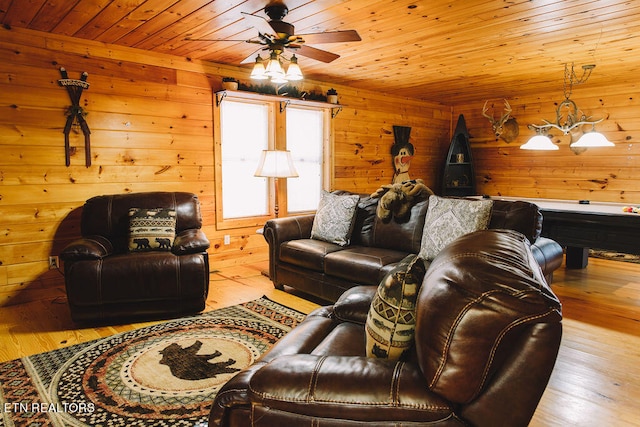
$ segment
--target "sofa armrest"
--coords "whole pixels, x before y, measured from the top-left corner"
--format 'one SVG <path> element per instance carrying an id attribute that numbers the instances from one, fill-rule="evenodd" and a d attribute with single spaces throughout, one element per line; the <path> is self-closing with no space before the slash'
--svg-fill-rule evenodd
<path id="1" fill-rule="evenodd" d="M 172 248 L 172 252 L 177 255 L 181 255 L 193 253 L 204 252 L 210 247 L 210 243 L 204 233 L 201 229 L 189 229 L 183 231 L 176 236 Z"/>
<path id="2" fill-rule="evenodd" d="M 97 235 L 87 236 L 72 242 L 65 247 L 60 254 L 61 259 L 66 262 L 70 262 L 82 260 L 101 259 L 112 254 L 114 250 L 111 242 L 105 237 Z"/>
<path id="3" fill-rule="evenodd" d="M 315 214 L 270 219 L 266 222 L 264 228 L 264 238 L 271 245 L 278 246 L 282 243 L 287 241 L 301 239 L 306 239 L 310 238 Z"/>
<path id="4" fill-rule="evenodd" d="M 278 357 L 255 371 L 249 383 L 249 398 L 254 406 L 267 407 L 271 410 L 323 418 L 373 422 L 385 420 L 406 421 L 420 421 L 441 420 L 451 414 L 451 407 L 447 402 L 430 390 L 417 365 L 365 357 L 298 355 Z"/>
<path id="5" fill-rule="evenodd" d="M 274 283 L 277 283 L 276 273 L 276 266 L 279 261 L 279 249 L 282 243 L 287 241 L 310 238 L 315 214 L 310 214 L 306 215 L 270 219 L 266 222 L 263 231 L 263 235 L 269 246 L 269 277 Z"/>
<path id="6" fill-rule="evenodd" d="M 345 291 L 336 302 L 333 306 L 334 317 L 341 321 L 355 323 L 364 325 L 373 299 L 377 290 L 377 286 L 356 286 Z"/>

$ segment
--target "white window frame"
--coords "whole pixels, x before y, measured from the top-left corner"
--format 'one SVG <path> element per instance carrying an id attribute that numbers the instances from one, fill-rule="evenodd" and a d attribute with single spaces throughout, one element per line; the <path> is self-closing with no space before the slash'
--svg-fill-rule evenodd
<path id="1" fill-rule="evenodd" d="M 286 149 L 286 110 L 289 105 L 293 105 L 297 108 L 319 109 L 323 111 L 323 126 L 322 183 L 324 191 L 330 189 L 333 181 L 333 165 L 331 153 L 333 152 L 333 128 L 332 121 L 335 105 L 321 102 L 307 101 L 241 91 L 223 91 L 214 93 L 214 168 L 216 212 L 217 229 L 243 228 L 256 226 L 261 228 L 268 219 L 275 217 L 275 189 L 274 180 L 270 178 L 268 190 L 269 214 L 242 218 L 224 218 L 223 213 L 222 176 L 222 149 L 220 112 L 222 103 L 227 99 L 240 102 L 263 103 L 269 106 L 269 149 Z M 278 187 L 279 217 L 289 216 L 287 202 L 287 179 L 279 179 Z M 314 211 L 292 213 L 298 215 Z"/>

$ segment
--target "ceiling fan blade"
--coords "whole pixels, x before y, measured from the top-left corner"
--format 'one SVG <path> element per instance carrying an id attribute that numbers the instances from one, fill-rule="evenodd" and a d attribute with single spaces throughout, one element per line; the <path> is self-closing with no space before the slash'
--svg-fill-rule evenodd
<path id="1" fill-rule="evenodd" d="M 240 64 L 243 64 L 254 63 L 256 60 L 257 55 L 259 55 L 259 51 L 260 52 L 265 49 L 264 48 L 256 50 L 247 57 L 240 62 Z"/>
<path id="2" fill-rule="evenodd" d="M 197 41 L 218 42 L 242 42 L 253 43 L 253 41 L 244 39 L 216 39 L 200 38 L 196 38 L 186 37 L 182 40 L 189 41 Z"/>
<path id="3" fill-rule="evenodd" d="M 301 45 L 298 49 L 295 49 L 295 53 L 313 59 L 317 60 L 322 62 L 329 63 L 335 60 L 340 57 L 339 55 L 326 51 L 305 45 Z"/>
<path id="4" fill-rule="evenodd" d="M 342 31 L 337 31 L 317 33 L 303 34 L 297 35 L 304 39 L 306 43 L 315 44 L 329 43 L 346 42 L 361 41 L 361 38 L 358 33 L 354 30 L 346 30 Z"/>
<path id="5" fill-rule="evenodd" d="M 245 12 L 241 12 L 242 16 L 254 27 L 261 33 L 265 34 L 269 34 L 273 33 L 273 30 L 267 19 L 261 16 Z"/>

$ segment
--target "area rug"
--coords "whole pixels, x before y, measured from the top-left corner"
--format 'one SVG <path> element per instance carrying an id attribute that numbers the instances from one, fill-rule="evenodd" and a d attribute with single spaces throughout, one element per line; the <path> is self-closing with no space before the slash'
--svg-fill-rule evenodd
<path id="1" fill-rule="evenodd" d="M 640 264 L 640 255 L 621 253 L 607 250 L 589 249 L 589 256 L 595 258 L 633 263 Z"/>
<path id="2" fill-rule="evenodd" d="M 257 300 L 191 317 L 177 319 L 54 351 L 34 355 L 0 364 L 0 426 L 172 426 L 206 426 L 210 406 L 218 391 L 234 374 L 251 364 L 304 318 L 303 314 L 263 297 Z"/>

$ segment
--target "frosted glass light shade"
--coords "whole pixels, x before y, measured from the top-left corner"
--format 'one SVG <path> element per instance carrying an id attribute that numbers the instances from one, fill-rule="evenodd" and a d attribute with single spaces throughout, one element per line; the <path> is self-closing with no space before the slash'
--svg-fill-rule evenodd
<path id="1" fill-rule="evenodd" d="M 301 70 L 297 62 L 297 58 L 294 54 L 291 58 L 291 61 L 288 67 L 287 72 L 285 77 L 287 80 L 294 81 L 302 80 L 303 79 L 303 75 Z"/>
<path id="2" fill-rule="evenodd" d="M 520 149 L 529 150 L 558 150 L 559 148 L 558 146 L 552 143 L 551 139 L 543 135 L 538 134 L 531 138 L 528 142 L 520 146 Z"/>
<path id="3" fill-rule="evenodd" d="M 593 131 L 585 133 L 574 143 L 569 146 L 574 147 L 610 147 L 616 145 L 611 142 L 602 134 L 598 132 Z"/>
<path id="4" fill-rule="evenodd" d="M 281 65 L 277 54 L 272 53 L 266 67 L 265 74 L 273 79 L 275 77 L 284 77 L 284 72 Z"/>
<path id="5" fill-rule="evenodd" d="M 250 78 L 258 80 L 263 80 L 268 79 L 268 75 L 267 77 L 265 73 L 266 72 L 262 58 L 259 55 L 257 58 L 250 76 Z"/>
<path id="6" fill-rule="evenodd" d="M 259 164 L 254 176 L 259 177 L 290 178 L 299 176 L 294 166 L 290 151 L 286 150 L 264 150 L 263 149 Z"/>

